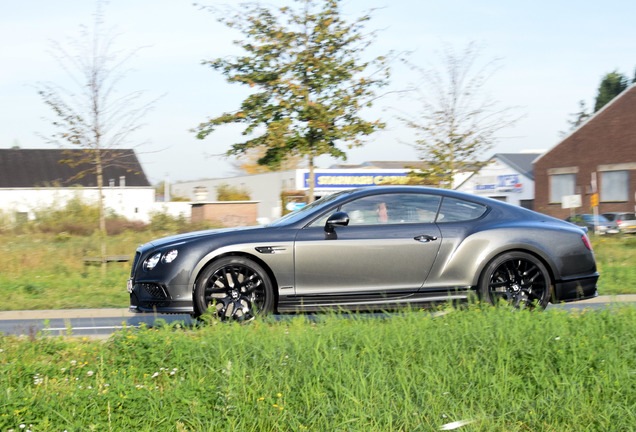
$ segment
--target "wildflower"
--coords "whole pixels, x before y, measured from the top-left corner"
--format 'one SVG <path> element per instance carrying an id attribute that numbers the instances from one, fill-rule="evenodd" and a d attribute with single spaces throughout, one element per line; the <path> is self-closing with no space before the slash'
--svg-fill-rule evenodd
<path id="1" fill-rule="evenodd" d="M 86 375 L 89 376 L 89 377 L 94 375 L 94 372 L 90 370 L 88 371 L 87 371 Z"/>
<path id="2" fill-rule="evenodd" d="M 556 342 L 557 341 L 561 339 L 560 337 L 555 337 Z"/>
<path id="3" fill-rule="evenodd" d="M 157 378 L 155 377 L 159 376 L 159 372 L 155 372 L 152 376 L 151 378 Z"/>

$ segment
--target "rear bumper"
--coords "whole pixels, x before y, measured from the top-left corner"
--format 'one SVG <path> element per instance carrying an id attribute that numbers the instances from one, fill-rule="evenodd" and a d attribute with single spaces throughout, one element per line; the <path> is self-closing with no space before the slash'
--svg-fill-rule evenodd
<path id="1" fill-rule="evenodd" d="M 598 295 L 597 290 L 597 283 L 599 276 L 598 272 L 588 276 L 562 280 L 556 283 L 555 286 L 554 298 L 552 300 L 553 303 L 575 301 L 596 297 Z"/>

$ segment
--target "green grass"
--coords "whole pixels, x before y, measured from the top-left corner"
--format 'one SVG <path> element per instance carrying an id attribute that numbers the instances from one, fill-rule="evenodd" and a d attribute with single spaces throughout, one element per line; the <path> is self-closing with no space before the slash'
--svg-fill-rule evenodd
<path id="1" fill-rule="evenodd" d="M 130 273 L 130 263 L 109 263 L 104 275 L 99 265 L 84 265 L 83 256 L 99 256 L 99 239 L 94 236 L 62 235 L 40 233 L 18 235 L 5 233 L 0 235 L 0 297 L 4 300 L 0 306 L 1 310 L 127 307 L 129 299 L 125 286 Z M 625 294 L 636 294 L 636 236 L 624 237 L 598 237 L 592 239 L 601 277 L 598 286 L 600 295 Z M 112 255 L 133 255 L 138 245 L 167 233 L 127 231 L 107 238 L 107 254 Z"/>
<path id="2" fill-rule="evenodd" d="M 0 310 L 47 309 L 119 307 L 127 307 L 128 296 L 125 290 L 126 281 L 129 276 L 131 263 L 108 263 L 106 274 L 102 274 L 100 265 L 86 265 L 82 259 L 86 256 L 100 257 L 99 239 L 95 236 L 63 236 L 48 234 L 30 234 L 16 235 L 2 234 L 0 238 L 0 296 L 4 299 Z M 153 233 L 127 232 L 107 238 L 107 255 L 134 255 L 137 246 L 152 239 Z"/>
<path id="3" fill-rule="evenodd" d="M 281 322 L 256 321 L 245 325 L 214 324 L 194 329 L 176 327 L 121 331 L 105 342 L 61 338 L 0 338 L 0 430 L 20 431 L 21 424 L 31 431 L 288 431 L 432 431 L 454 421 L 473 421 L 460 431 L 628 431 L 636 422 L 636 308 L 630 305 L 603 311 L 566 312 L 562 311 L 529 312 L 477 306 L 464 310 L 447 310 L 445 315 L 411 312 L 385 319 L 371 319 L 363 315 L 344 319 L 336 315 L 322 315 L 317 323 L 301 317 Z"/>
<path id="4" fill-rule="evenodd" d="M 592 241 L 599 272 L 601 276 L 598 283 L 598 287 L 599 293 L 603 295 L 626 294 L 636 294 L 636 235 L 628 236 L 597 236 L 592 238 Z"/>

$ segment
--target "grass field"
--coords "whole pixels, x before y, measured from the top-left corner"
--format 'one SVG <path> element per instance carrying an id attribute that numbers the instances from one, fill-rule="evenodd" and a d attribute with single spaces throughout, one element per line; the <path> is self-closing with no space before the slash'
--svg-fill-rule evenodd
<path id="1" fill-rule="evenodd" d="M 245 325 L 213 324 L 196 329 L 175 327 L 121 331 L 105 342 L 58 337 L 37 339 L 0 337 L 0 431 L 124 431 L 433 431 L 464 423 L 460 431 L 629 431 L 636 425 L 636 308 L 630 305 L 603 311 L 566 312 L 562 311 L 530 312 L 476 305 L 464 310 L 447 310 L 436 314 L 414 311 L 384 319 L 353 315 L 348 319 L 335 315 L 324 315 L 312 323 L 303 316 L 280 322 L 256 321 Z"/>
<path id="2" fill-rule="evenodd" d="M 129 276 L 131 263 L 109 263 L 105 275 L 98 265 L 85 265 L 82 258 L 86 256 L 99 256 L 98 239 L 92 236 L 63 236 L 51 234 L 0 234 L 0 295 L 3 300 L 0 310 L 128 307 L 128 296 L 125 290 L 126 281 Z M 599 281 L 599 295 L 622 294 L 636 294 L 636 236 L 626 237 L 600 237 L 592 239 L 601 277 Z M 137 246 L 161 235 L 157 233 L 128 231 L 108 238 L 107 254 L 112 255 L 133 255 Z"/>
<path id="3" fill-rule="evenodd" d="M 592 238 L 593 245 L 598 268 L 601 276 L 599 280 L 599 293 L 603 295 L 620 294 L 636 294 L 636 237 L 635 235 L 620 237 L 598 236 Z"/>

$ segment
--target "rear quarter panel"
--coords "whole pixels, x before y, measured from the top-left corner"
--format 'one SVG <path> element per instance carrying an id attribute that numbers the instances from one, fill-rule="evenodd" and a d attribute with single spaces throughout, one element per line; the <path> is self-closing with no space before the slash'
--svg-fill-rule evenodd
<path id="1" fill-rule="evenodd" d="M 461 224 L 440 225 L 442 240 L 438 257 L 423 288 L 431 288 L 465 286 L 476 286 L 483 270 L 488 263 L 497 256 L 508 251 L 518 250 L 531 253 L 540 258 L 547 266 L 555 280 L 594 273 L 596 269 L 593 253 L 584 247 L 581 237 L 583 233 L 575 229 L 561 228 L 538 222 L 519 224 L 509 224 L 505 226 L 480 226 L 472 230 Z"/>

